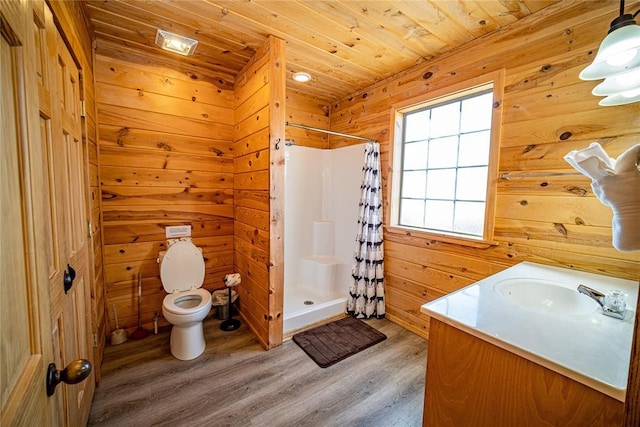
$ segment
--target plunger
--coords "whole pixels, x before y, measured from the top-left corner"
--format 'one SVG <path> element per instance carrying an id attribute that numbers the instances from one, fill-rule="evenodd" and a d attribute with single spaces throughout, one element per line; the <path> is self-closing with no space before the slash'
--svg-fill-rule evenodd
<path id="1" fill-rule="evenodd" d="M 141 298 L 142 280 L 141 275 L 142 274 L 138 273 L 138 328 L 131 334 L 130 338 L 133 340 L 137 340 L 142 339 L 148 336 L 149 332 L 145 329 L 142 328 L 141 319 Z"/>
<path id="2" fill-rule="evenodd" d="M 231 315 L 232 311 L 232 287 L 238 285 L 240 282 L 240 275 L 236 273 L 231 275 L 226 275 L 224 279 L 226 285 L 228 289 L 228 306 L 226 319 L 220 324 L 220 329 L 224 331 L 233 331 L 239 328 L 241 323 L 238 319 L 233 319 Z"/>

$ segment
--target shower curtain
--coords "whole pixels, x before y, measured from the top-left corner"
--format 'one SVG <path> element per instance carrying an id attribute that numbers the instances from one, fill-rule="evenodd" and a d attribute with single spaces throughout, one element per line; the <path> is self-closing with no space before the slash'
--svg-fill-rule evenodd
<path id="1" fill-rule="evenodd" d="M 358 318 L 368 318 L 372 317 L 383 318 L 385 314 L 384 287 L 384 262 L 382 216 L 381 174 L 380 167 L 380 150 L 379 143 L 367 143 L 365 147 L 365 159 L 363 169 L 363 182 L 361 186 L 361 196 L 359 206 L 358 229 L 352 274 L 353 280 L 349 288 L 349 295 L 347 301 L 347 313 Z"/>

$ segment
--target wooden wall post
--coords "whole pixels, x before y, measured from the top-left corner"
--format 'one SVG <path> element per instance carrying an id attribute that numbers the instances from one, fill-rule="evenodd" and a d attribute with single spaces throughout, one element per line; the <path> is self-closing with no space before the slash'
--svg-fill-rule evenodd
<path id="1" fill-rule="evenodd" d="M 271 36 L 268 41 L 270 45 L 269 54 L 270 107 L 270 146 L 269 150 L 270 160 L 270 204 L 269 283 L 269 337 L 268 344 L 269 348 L 282 344 L 283 332 L 284 268 L 284 192 L 285 184 L 284 177 L 285 128 L 286 76 L 285 41 Z"/>
<path id="2" fill-rule="evenodd" d="M 285 136 L 284 130 L 285 112 L 285 74 L 284 41 L 271 36 L 258 50 L 252 59 L 240 72 L 235 82 L 235 109 L 234 114 L 235 130 L 234 189 L 234 269 L 242 275 L 242 283 L 238 288 L 240 313 L 265 349 L 282 344 L 283 260 L 284 162 Z"/>

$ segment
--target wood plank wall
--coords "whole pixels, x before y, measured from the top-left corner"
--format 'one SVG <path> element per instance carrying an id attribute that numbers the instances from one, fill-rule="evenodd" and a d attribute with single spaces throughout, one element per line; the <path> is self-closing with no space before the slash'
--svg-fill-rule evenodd
<path id="1" fill-rule="evenodd" d="M 98 55 L 96 65 L 96 89 L 99 129 L 100 190 L 102 199 L 106 302 L 109 319 L 109 332 L 115 328 L 112 307 L 117 307 L 120 326 L 131 331 L 137 327 L 137 273 L 143 276 L 142 307 L 142 323 L 145 328 L 152 329 L 154 314 L 162 315 L 162 302 L 166 294 L 160 280 L 157 258 L 160 251 L 165 250 L 165 227 L 173 225 L 191 225 L 193 242 L 204 250 L 206 270 L 204 288 L 211 290 L 223 287 L 222 277 L 233 270 L 233 165 L 234 149 L 233 138 L 234 92 L 216 87 L 207 77 L 175 67 L 150 66 Z M 161 319 L 160 325 L 168 324 Z"/>
<path id="2" fill-rule="evenodd" d="M 93 48 L 92 33 L 88 25 L 88 21 L 79 2 L 61 2 L 53 1 L 48 3 L 54 15 L 62 34 L 76 57 L 81 69 L 81 98 L 85 103 L 85 116 L 82 127 L 87 149 L 88 174 L 90 211 L 88 215 L 91 221 L 90 268 L 91 280 L 90 284 L 92 329 L 96 337 L 96 345 L 94 349 L 94 361 L 96 366 L 100 366 L 104 352 L 107 336 L 110 332 L 107 328 L 105 313 L 105 292 L 103 272 L 102 235 L 100 212 L 100 202 L 98 178 L 98 162 L 97 121 L 96 100 L 94 82 L 94 73 L 95 61 Z M 99 381 L 99 369 L 96 369 L 96 381 Z"/>
<path id="3" fill-rule="evenodd" d="M 319 101 L 312 97 L 292 90 L 287 87 L 286 96 L 286 121 L 293 123 L 323 129 L 329 129 L 330 123 L 330 104 Z M 298 128 L 290 126 L 286 126 L 286 140 L 292 140 L 296 146 L 304 146 L 325 149 L 329 148 L 328 135 L 321 133 Z"/>
<path id="4" fill-rule="evenodd" d="M 274 293 L 282 299 L 282 283 L 272 283 L 272 269 L 282 267 L 273 263 L 272 253 L 277 254 L 279 249 L 272 246 L 272 201 L 270 195 L 270 175 L 276 168 L 270 168 L 272 152 L 276 148 L 269 143 L 274 137 L 283 139 L 284 130 L 273 128 L 273 123 L 280 121 L 284 126 L 284 78 L 281 72 L 276 73 L 275 63 L 280 62 L 279 67 L 284 68 L 284 42 L 271 36 L 238 75 L 235 84 L 235 109 L 234 114 L 235 134 L 234 185 L 234 263 L 236 271 L 242 275 L 242 284 L 238 287 L 240 312 L 263 346 L 269 348 L 280 344 L 282 340 L 282 304 L 272 300 Z M 284 151 L 284 139 L 279 142 L 279 150 Z M 275 325 L 279 324 L 279 336 Z"/>
<path id="5" fill-rule="evenodd" d="M 640 253 L 619 253 L 611 247 L 611 211 L 597 200 L 592 193 L 589 179 L 582 176 L 551 176 L 555 172 L 574 172 L 562 158 L 569 151 L 586 147 L 593 141 L 599 141 L 613 158 L 640 140 L 640 103 L 616 107 L 599 107 L 590 92 L 598 82 L 583 82 L 578 79 L 579 72 L 592 61 L 611 20 L 617 16 L 617 5 L 613 2 L 578 2 L 550 7 L 507 28 L 468 44 L 457 50 L 422 64 L 335 102 L 331 112 L 331 130 L 350 133 L 377 139 L 381 142 L 386 222 L 389 214 L 390 134 L 391 106 L 395 103 L 421 96 L 502 68 L 506 71 L 503 105 L 503 118 L 499 168 L 501 173 L 512 173 L 512 180 L 491 180 L 497 187 L 495 234 L 496 246 L 482 249 L 419 237 L 387 228 L 385 234 L 387 315 L 389 319 L 423 336 L 428 337 L 429 318 L 418 311 L 422 304 L 522 261 L 532 261 L 636 280 L 640 277 Z M 332 148 L 352 143 L 332 136 L 329 143 Z M 542 173 L 543 177 L 520 177 L 516 175 L 529 172 Z M 627 4 L 627 10 L 636 10 L 639 3 Z"/>

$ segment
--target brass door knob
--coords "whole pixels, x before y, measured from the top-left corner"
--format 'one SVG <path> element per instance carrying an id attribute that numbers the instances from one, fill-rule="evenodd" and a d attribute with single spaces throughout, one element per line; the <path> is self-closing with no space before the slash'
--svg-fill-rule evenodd
<path id="1" fill-rule="evenodd" d="M 57 370 L 55 363 L 49 364 L 47 372 L 46 384 L 47 396 L 52 396 L 55 390 L 55 387 L 61 382 L 69 384 L 76 384 L 86 379 L 91 372 L 92 367 L 90 362 L 84 359 L 77 359 L 69 364 L 63 371 Z"/>

